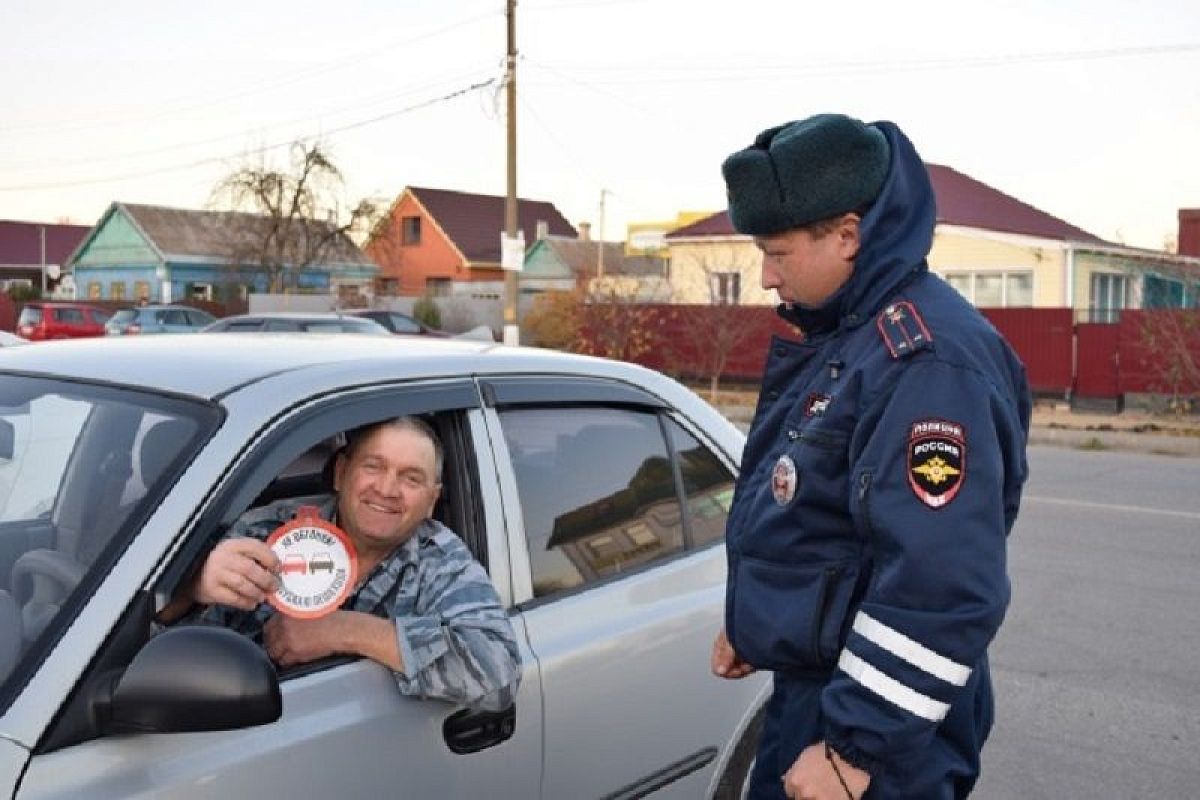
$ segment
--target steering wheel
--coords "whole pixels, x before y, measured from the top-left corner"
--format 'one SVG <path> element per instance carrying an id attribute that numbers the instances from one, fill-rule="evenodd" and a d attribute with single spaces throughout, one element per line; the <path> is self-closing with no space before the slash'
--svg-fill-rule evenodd
<path id="1" fill-rule="evenodd" d="M 25 641 L 31 641 L 38 636 L 58 611 L 61 605 L 84 575 L 86 568 L 76 560 L 58 551 L 49 549 L 36 549 L 27 552 L 18 558 L 12 567 L 10 584 L 16 603 L 20 608 Z"/>

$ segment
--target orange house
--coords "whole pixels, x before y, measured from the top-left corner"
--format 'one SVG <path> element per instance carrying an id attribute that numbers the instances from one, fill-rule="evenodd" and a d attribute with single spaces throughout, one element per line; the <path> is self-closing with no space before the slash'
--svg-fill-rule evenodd
<path id="1" fill-rule="evenodd" d="M 451 294 L 454 284 L 504 280 L 501 265 L 501 233 L 505 227 L 504 197 L 416 187 L 406 187 L 376 228 L 364 249 L 380 268 L 378 290 L 383 294 L 418 295 L 424 294 L 445 295 Z M 551 202 L 518 199 L 518 224 L 529 247 L 536 241 L 540 223 L 548 234 L 575 237 L 575 230 Z"/>

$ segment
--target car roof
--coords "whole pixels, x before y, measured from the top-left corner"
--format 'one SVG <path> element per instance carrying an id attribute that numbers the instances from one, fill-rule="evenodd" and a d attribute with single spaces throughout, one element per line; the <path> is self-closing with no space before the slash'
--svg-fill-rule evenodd
<path id="1" fill-rule="evenodd" d="M 619 378 L 647 387 L 667 380 L 656 372 L 630 364 L 536 348 L 511 347 L 475 340 L 345 334 L 255 332 L 251 333 L 181 334 L 168 337 L 108 337 L 66 340 L 0 350 L 0 371 L 75 378 L 213 399 L 261 382 L 273 381 L 282 395 L 294 394 L 297 400 L 322 390 L 351 385 L 435 377 L 458 378 L 480 373 L 497 374 L 559 373 Z"/>
<path id="2" fill-rule="evenodd" d="M 344 319 L 350 315 L 346 313 L 336 312 L 303 312 L 276 311 L 272 312 L 256 312 L 229 316 L 222 319 L 231 320 L 276 319 L 301 321 L 310 320 L 333 320 Z"/>

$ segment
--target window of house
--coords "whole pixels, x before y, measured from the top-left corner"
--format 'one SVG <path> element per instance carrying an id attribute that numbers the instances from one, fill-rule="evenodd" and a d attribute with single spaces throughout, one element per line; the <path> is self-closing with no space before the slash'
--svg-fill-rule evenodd
<path id="1" fill-rule="evenodd" d="M 948 284 L 979 308 L 999 307 L 1033 307 L 1033 273 L 1029 270 L 991 270 L 989 271 L 955 271 L 947 272 L 944 277 Z"/>
<path id="2" fill-rule="evenodd" d="M 1089 305 L 1092 311 L 1090 322 L 1113 323 L 1119 321 L 1119 310 L 1128 306 L 1128 281 L 1125 275 L 1116 274 L 1095 273 L 1091 275 Z"/>
<path id="3" fill-rule="evenodd" d="M 1158 309 L 1183 308 L 1187 307 L 1187 293 L 1185 285 L 1180 281 L 1147 274 L 1144 278 L 1142 307 L 1148 309 Z"/>
<path id="4" fill-rule="evenodd" d="M 425 287 L 427 295 L 438 297 L 445 297 L 451 295 L 452 285 L 452 280 L 449 278 L 426 278 Z"/>
<path id="5" fill-rule="evenodd" d="M 714 305 L 737 305 L 740 300 L 740 282 L 741 274 L 737 272 L 720 272 L 711 275 L 711 294 Z"/>
<path id="6" fill-rule="evenodd" d="M 502 411 L 500 417 L 518 485 L 525 527 L 535 597 L 543 597 L 626 572 L 684 549 L 682 512 L 671 463 L 657 414 L 629 409 L 591 407 L 587 408 L 519 408 Z"/>
<path id="7" fill-rule="evenodd" d="M 88 297 L 91 299 L 101 299 L 102 293 L 101 283 L 97 281 L 90 281 L 88 284 Z"/>
<path id="8" fill-rule="evenodd" d="M 419 245 L 421 241 L 421 218 L 417 216 L 407 216 L 402 218 L 401 222 L 402 240 L 402 245 Z"/>
<path id="9" fill-rule="evenodd" d="M 146 281 L 134 281 L 134 299 L 140 302 L 144 301 L 148 302 L 150 298 L 150 284 Z"/>
<path id="10" fill-rule="evenodd" d="M 988 308 L 1003 307 L 1004 303 L 1004 277 L 1002 273 L 979 273 L 975 275 L 974 304 L 978 307 Z"/>
<path id="11" fill-rule="evenodd" d="M 115 281 L 110 284 L 110 299 L 117 300 L 124 300 L 126 296 L 125 292 L 126 288 L 125 282 L 121 281 Z"/>
<path id="12" fill-rule="evenodd" d="M 211 301 L 213 297 L 213 287 L 211 283 L 193 282 L 188 284 L 188 298 L 195 300 Z"/>

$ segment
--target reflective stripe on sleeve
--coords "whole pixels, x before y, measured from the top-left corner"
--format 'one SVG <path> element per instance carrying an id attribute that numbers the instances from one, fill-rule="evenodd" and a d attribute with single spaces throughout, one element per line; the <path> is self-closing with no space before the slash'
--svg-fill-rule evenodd
<path id="1" fill-rule="evenodd" d="M 853 631 L 905 661 L 942 680 L 955 686 L 964 686 L 971 675 L 971 669 L 941 655 L 859 610 L 853 625 Z"/>
<path id="2" fill-rule="evenodd" d="M 838 663 L 840 669 L 863 686 L 886 700 L 915 715 L 934 722 L 941 722 L 948 713 L 950 706 L 911 689 L 879 671 L 848 650 L 843 650 Z"/>

